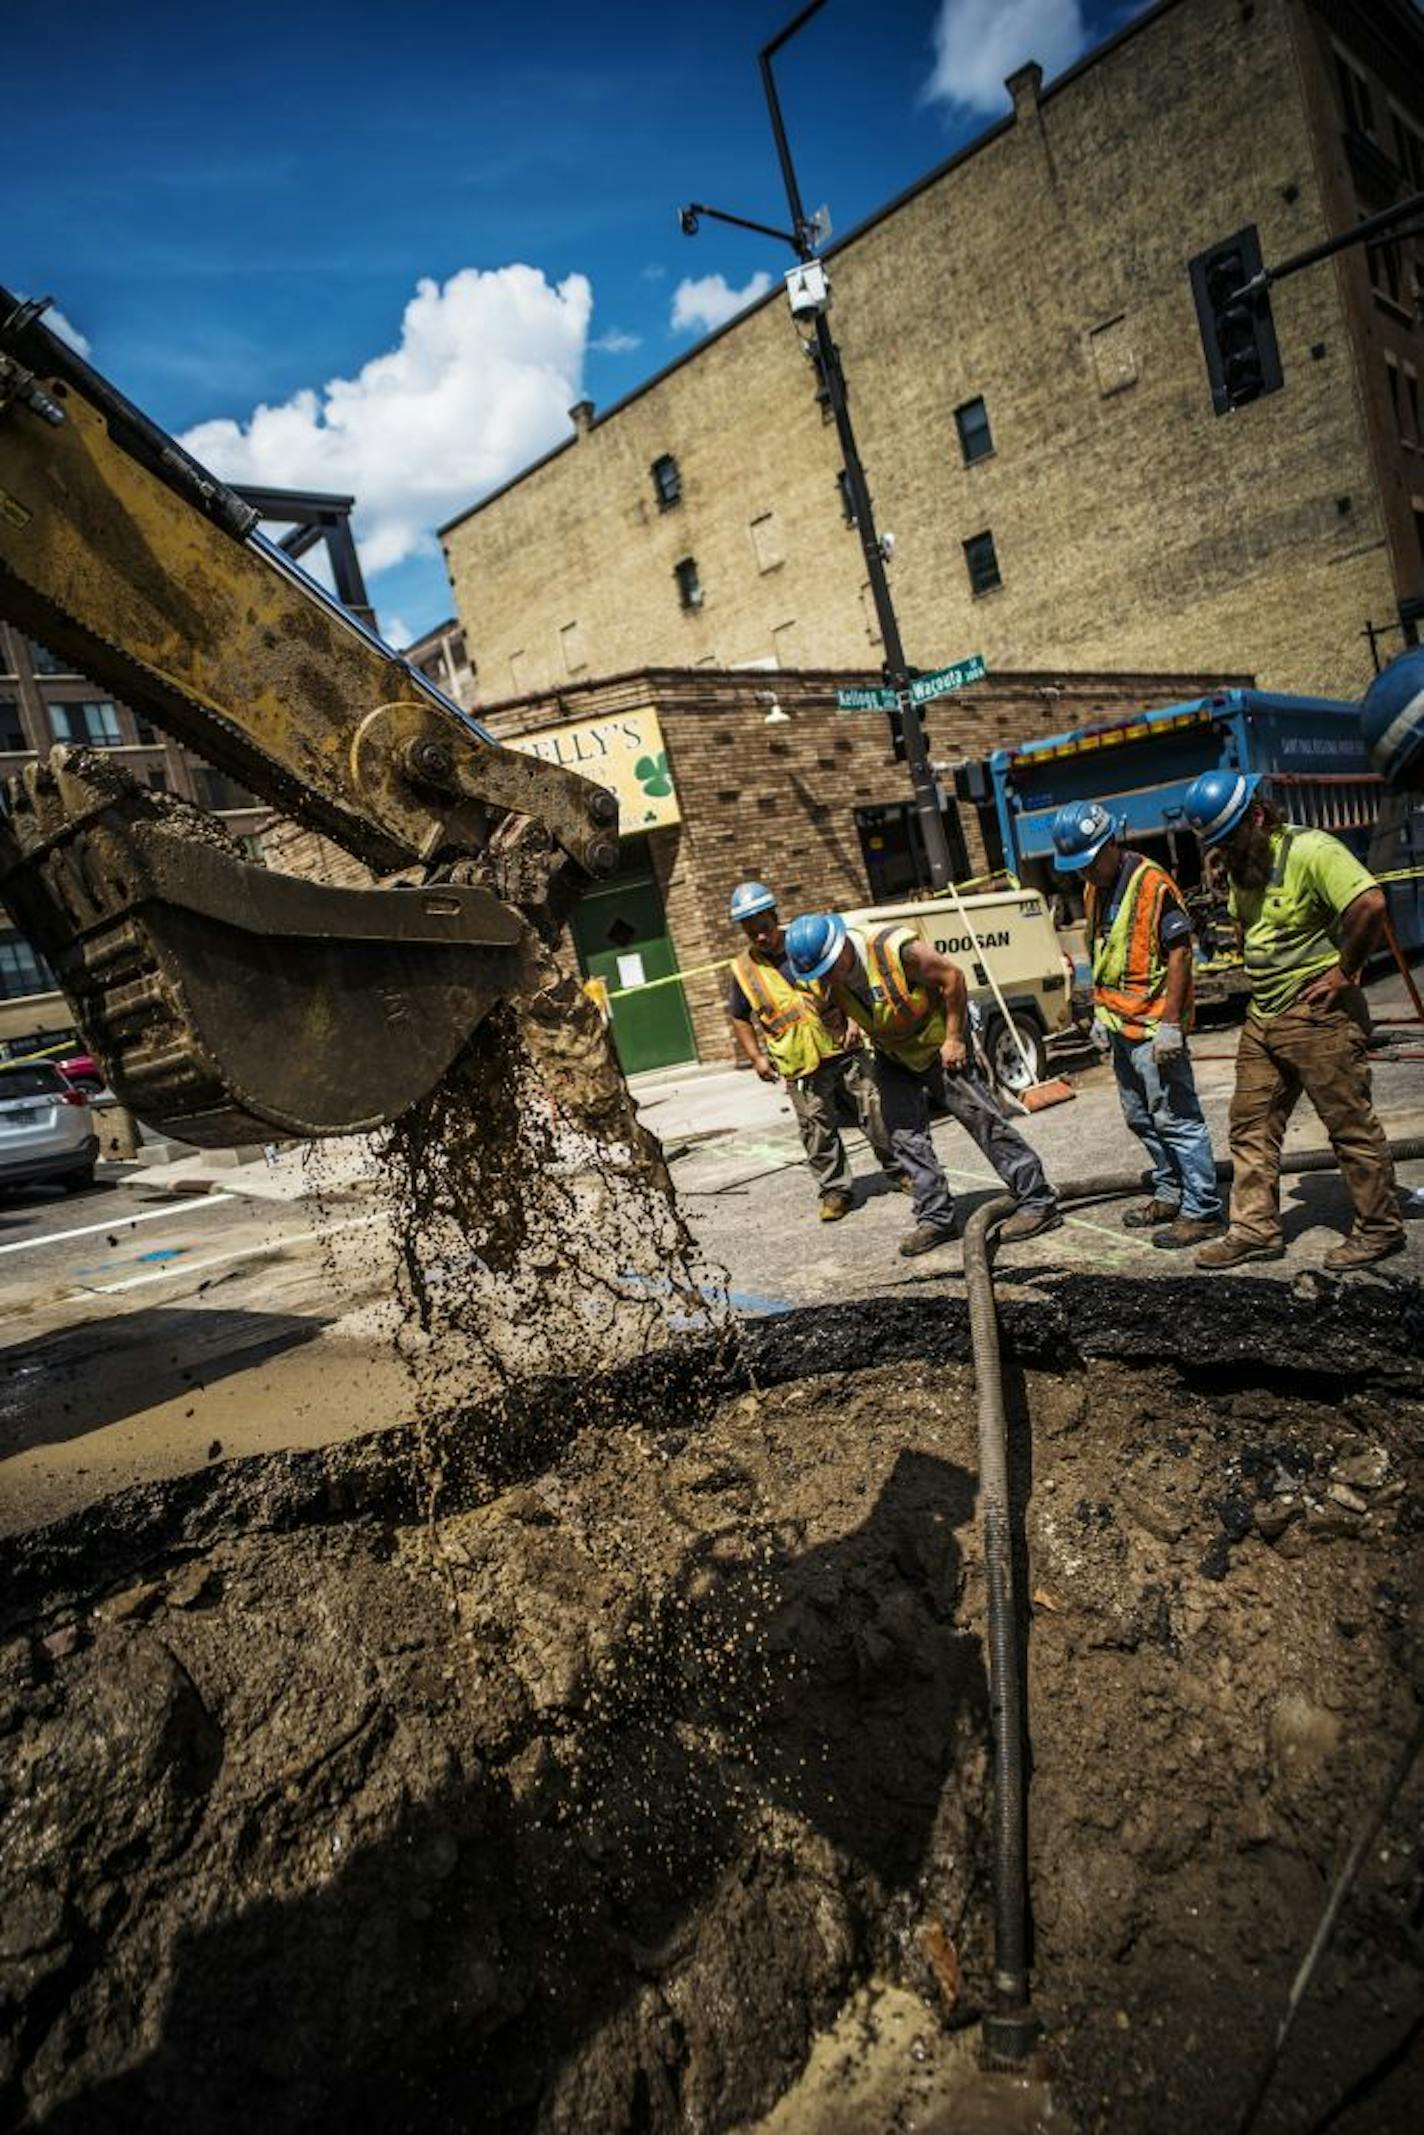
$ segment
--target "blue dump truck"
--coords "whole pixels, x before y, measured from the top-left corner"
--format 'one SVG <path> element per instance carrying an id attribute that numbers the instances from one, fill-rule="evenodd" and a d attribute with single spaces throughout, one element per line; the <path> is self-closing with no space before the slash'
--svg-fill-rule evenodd
<path id="1" fill-rule="evenodd" d="M 1199 773 L 1217 767 L 1264 773 L 1272 797 L 1292 822 L 1332 831 L 1379 871 L 1424 865 L 1424 816 L 1397 805 L 1380 820 L 1384 789 L 1361 744 L 1357 703 L 1231 688 L 1191 701 L 1090 725 L 995 752 L 960 791 L 977 801 L 991 859 L 1049 896 L 1063 899 L 1062 916 L 1070 927 L 1077 909 L 1072 888 L 1053 872 L 1051 827 L 1059 806 L 1073 800 L 1099 799 L 1125 821 L 1125 839 L 1169 866 L 1192 906 L 1203 964 L 1204 998 L 1242 990 L 1229 954 L 1231 939 L 1220 880 L 1203 879 L 1202 854 L 1182 818 L 1185 790 Z M 1419 881 L 1391 885 L 1391 907 L 1397 930 L 1409 947 L 1424 942 Z"/>

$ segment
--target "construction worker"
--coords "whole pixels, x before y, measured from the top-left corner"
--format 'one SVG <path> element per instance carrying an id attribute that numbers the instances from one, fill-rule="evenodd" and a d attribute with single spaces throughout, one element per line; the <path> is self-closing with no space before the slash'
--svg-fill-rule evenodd
<path id="1" fill-rule="evenodd" d="M 1387 784 L 1413 792 L 1424 792 L 1424 647 L 1414 646 L 1395 658 L 1370 684 L 1361 705 L 1361 735 L 1377 771 Z"/>
<path id="2" fill-rule="evenodd" d="M 1191 921 L 1176 883 L 1158 864 L 1120 843 L 1115 822 L 1101 803 L 1071 802 L 1060 809 L 1051 830 L 1059 873 L 1083 876 L 1087 942 L 1093 977 L 1095 1023 L 1105 1031 L 1125 1122 L 1142 1142 L 1152 1163 L 1152 1198 L 1124 1213 L 1124 1228 L 1153 1230 L 1153 1246 L 1173 1251 L 1202 1244 L 1225 1228 L 1210 1137 L 1196 1089 L 1187 1043 L 1193 1004 L 1193 946 Z"/>
<path id="3" fill-rule="evenodd" d="M 1386 1139 L 1372 1105 L 1367 1050 L 1368 1015 L 1359 979 L 1382 932 L 1385 894 L 1346 846 L 1326 832 L 1290 826 L 1260 792 L 1260 775 L 1216 769 L 1196 778 L 1184 797 L 1185 820 L 1208 850 L 1219 850 L 1229 872 L 1231 911 L 1240 929 L 1251 1000 L 1238 1051 L 1229 1130 L 1234 1169 L 1230 1229 L 1196 1254 L 1196 1265 L 1215 1269 L 1282 1257 L 1278 1168 L 1286 1125 L 1303 1090 L 1329 1134 L 1353 1206 L 1354 1222 L 1348 1237 L 1323 1257 L 1334 1271 L 1363 1267 L 1402 1250 L 1406 1242 Z"/>
<path id="4" fill-rule="evenodd" d="M 1024 1240 L 1061 1223 L 1055 1196 L 1036 1153 L 1006 1122 L 973 1060 L 966 985 L 959 966 L 937 952 L 910 927 L 892 925 L 852 932 L 836 914 L 812 913 L 794 919 L 786 934 L 787 958 L 800 987 L 823 986 L 831 1001 L 869 1036 L 874 1051 L 875 1075 L 894 1154 L 910 1179 L 916 1223 L 898 1249 L 907 1258 L 943 1245 L 955 1235 L 953 1199 L 930 1136 L 930 1104 L 934 1099 L 966 1129 L 1020 1205 L 999 1230 L 1000 1240 Z"/>
<path id="5" fill-rule="evenodd" d="M 805 992 L 793 981 L 773 892 L 761 881 L 738 884 L 731 898 L 730 915 L 747 937 L 747 947 L 735 960 L 726 1003 L 739 1047 L 764 1082 L 784 1082 L 819 1195 L 822 1221 L 841 1220 L 853 1206 L 852 1172 L 839 1129 L 840 1120 L 859 1125 L 896 1190 L 910 1190 L 891 1148 L 875 1083 L 856 1033 L 822 995 Z"/>

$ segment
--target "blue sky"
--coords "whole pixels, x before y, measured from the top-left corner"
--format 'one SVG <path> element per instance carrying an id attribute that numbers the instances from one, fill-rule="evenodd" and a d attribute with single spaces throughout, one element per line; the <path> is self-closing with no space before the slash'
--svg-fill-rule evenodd
<path id="1" fill-rule="evenodd" d="M 153 0 L 127 10 L 75 0 L 60 21 L 28 8 L 6 21 L 7 165 L 27 180 L 0 245 L 0 285 L 54 298 L 98 365 L 133 399 L 229 478 L 357 492 L 362 550 L 382 623 L 420 632 L 450 612 L 450 595 L 432 528 L 568 434 L 567 407 L 583 393 L 606 406 L 695 342 L 754 282 L 789 263 L 774 244 L 706 223 L 695 241 L 679 234 L 674 209 L 692 197 L 778 224 L 786 210 L 755 62 L 758 48 L 797 12 L 796 0 L 722 0 L 701 7 L 529 0 L 522 6 L 271 6 L 208 10 Z M 837 232 L 845 231 L 1000 114 L 1002 74 L 1034 55 L 1051 75 L 1138 10 L 1129 0 L 830 0 L 777 60 L 778 80 L 808 207 L 828 201 Z"/>

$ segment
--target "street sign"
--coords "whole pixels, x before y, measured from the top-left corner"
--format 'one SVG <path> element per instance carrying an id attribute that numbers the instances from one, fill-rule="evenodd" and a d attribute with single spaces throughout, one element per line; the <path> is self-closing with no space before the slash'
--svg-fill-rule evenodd
<path id="1" fill-rule="evenodd" d="M 950 693 L 985 677 L 987 670 L 983 655 L 975 655 L 937 671 L 920 675 L 911 680 L 909 686 L 909 700 L 916 706 Z"/>
<path id="2" fill-rule="evenodd" d="M 844 712 L 877 711 L 887 712 L 898 710 L 900 703 L 899 694 L 894 689 L 883 687 L 858 687 L 839 690 L 837 694 L 838 709 Z"/>

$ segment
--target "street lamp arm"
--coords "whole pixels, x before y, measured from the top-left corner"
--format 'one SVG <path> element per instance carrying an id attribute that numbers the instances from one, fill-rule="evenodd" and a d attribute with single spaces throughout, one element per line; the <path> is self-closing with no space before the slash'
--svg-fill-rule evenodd
<path id="1" fill-rule="evenodd" d="M 769 237 L 789 246 L 800 255 L 801 241 L 793 233 L 701 203 L 693 202 L 679 210 L 679 221 L 684 233 L 689 236 L 696 235 L 699 219 L 706 217 Z"/>

